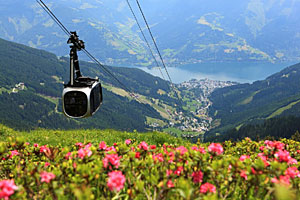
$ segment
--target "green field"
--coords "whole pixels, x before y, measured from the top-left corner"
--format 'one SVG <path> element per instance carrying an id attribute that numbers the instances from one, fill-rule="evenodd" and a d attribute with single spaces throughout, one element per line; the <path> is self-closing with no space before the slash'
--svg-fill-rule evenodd
<path id="1" fill-rule="evenodd" d="M 5 141 L 11 138 L 20 138 L 25 141 L 31 143 L 37 143 L 43 145 L 47 144 L 51 145 L 55 145 L 68 146 L 73 145 L 78 142 L 82 142 L 87 143 L 89 142 L 94 143 L 99 143 L 100 141 L 104 141 L 108 144 L 111 145 L 116 142 L 123 142 L 127 139 L 131 139 L 138 142 L 145 141 L 156 145 L 165 143 L 174 144 L 184 144 L 188 142 L 179 138 L 176 138 L 166 133 L 156 132 L 141 133 L 135 132 L 124 132 L 113 130 L 71 130 L 67 131 L 53 130 L 47 130 L 43 129 L 26 132 L 19 132 L 2 125 L 0 125 L 0 141 Z"/>

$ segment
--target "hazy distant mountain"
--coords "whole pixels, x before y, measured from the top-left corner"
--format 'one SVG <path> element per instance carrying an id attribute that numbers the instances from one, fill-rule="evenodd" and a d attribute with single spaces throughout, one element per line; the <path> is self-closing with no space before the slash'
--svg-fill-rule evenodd
<path id="1" fill-rule="evenodd" d="M 226 0 L 214 0 L 210 1 L 198 0 L 190 0 L 186 1 L 178 0 L 145 0 L 140 2 L 159 46 L 168 64 L 217 61 L 273 61 L 299 60 L 300 32 L 299 24 L 300 20 L 300 0 Z M 81 39 L 85 40 L 88 49 L 92 52 L 102 61 L 107 64 L 134 65 L 148 65 L 153 61 L 127 5 L 125 0 L 84 0 L 62 0 L 58 1 L 44 1 L 70 30 L 77 30 Z M 38 5 L 35 1 L 11 0 L 0 2 L 0 37 L 50 51 L 60 55 L 68 54 L 66 43 L 67 38 L 59 28 Z M 135 2 L 131 0 L 132 5 L 142 24 L 142 19 Z"/>

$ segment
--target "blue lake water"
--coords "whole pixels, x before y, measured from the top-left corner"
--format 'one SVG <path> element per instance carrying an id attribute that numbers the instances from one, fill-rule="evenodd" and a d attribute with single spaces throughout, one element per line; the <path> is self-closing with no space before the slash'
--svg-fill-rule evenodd
<path id="1" fill-rule="evenodd" d="M 242 83 L 250 83 L 257 80 L 262 80 L 273 74 L 278 72 L 287 67 L 297 63 L 298 62 L 275 63 L 277 64 L 270 63 L 238 62 L 227 62 L 225 63 L 210 63 L 190 64 L 177 67 L 172 67 L 168 68 L 169 73 L 173 82 L 176 83 L 180 83 L 194 78 L 197 79 L 209 78 L 210 79 L 215 80 L 234 81 Z M 160 72 L 158 68 L 154 68 L 150 69 L 146 68 L 141 68 L 145 71 L 153 75 L 157 76 L 162 77 Z M 163 73 L 165 78 L 167 78 L 166 74 L 164 69 L 161 69 Z"/>

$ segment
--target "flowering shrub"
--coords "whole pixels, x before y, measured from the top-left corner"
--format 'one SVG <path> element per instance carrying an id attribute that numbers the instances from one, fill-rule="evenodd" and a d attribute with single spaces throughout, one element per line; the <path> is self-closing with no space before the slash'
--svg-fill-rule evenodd
<path id="1" fill-rule="evenodd" d="M 15 185 L 14 180 L 3 180 L 1 181 L 0 182 L 0 199 L 9 199 L 9 198 L 14 192 L 14 191 L 18 189 L 19 188 Z"/>
<path id="2" fill-rule="evenodd" d="M 31 144 L 19 139 L 12 139 L 7 142 L 0 143 L 0 199 L 127 199 L 295 199 L 299 198 L 300 175 L 298 162 L 300 158 L 300 143 L 290 140 L 256 142 L 246 139 L 238 143 L 227 141 L 221 144 L 217 143 L 207 144 L 154 145 L 132 139 L 127 139 L 122 142 L 117 142 L 112 146 L 100 140 L 96 143 L 77 142 L 72 145 L 62 146 L 43 145 L 35 143 Z"/>

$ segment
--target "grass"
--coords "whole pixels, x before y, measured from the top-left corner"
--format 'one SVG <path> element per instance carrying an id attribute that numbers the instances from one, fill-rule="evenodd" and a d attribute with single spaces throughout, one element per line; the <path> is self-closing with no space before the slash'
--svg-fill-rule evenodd
<path id="1" fill-rule="evenodd" d="M 126 132 L 114 130 L 70 130 L 66 131 L 58 130 L 49 130 L 43 129 L 35 130 L 28 132 L 24 132 L 16 131 L 12 129 L 0 124 L 0 141 L 6 141 L 13 137 L 21 138 L 27 142 L 32 144 L 37 143 L 41 145 L 54 145 L 69 146 L 73 145 L 78 142 L 82 142 L 87 143 L 89 142 L 99 144 L 102 140 L 111 145 L 116 142 L 123 142 L 127 139 L 131 139 L 137 142 L 145 141 L 148 143 L 155 144 L 157 145 L 166 143 L 173 144 L 185 144 L 189 142 L 179 138 L 173 137 L 166 133 L 156 132 L 141 133 L 135 132 Z"/>
<path id="2" fill-rule="evenodd" d="M 235 130 L 239 131 L 239 130 L 244 124 L 243 123 L 241 124 L 235 128 L 237 129 Z"/>
<path id="3" fill-rule="evenodd" d="M 12 91 L 3 87 L 0 87 L 0 94 L 4 93 L 2 92 L 6 92 L 10 93 Z"/>
<path id="4" fill-rule="evenodd" d="M 160 127 L 166 126 L 167 124 L 167 123 L 161 120 L 155 118 L 147 117 L 146 116 L 147 122 L 148 126 L 149 125 L 157 123 L 159 126 Z"/>
<path id="5" fill-rule="evenodd" d="M 60 98 L 56 97 L 53 97 L 42 95 L 43 94 L 39 94 L 37 95 L 55 104 L 55 110 L 54 110 L 57 114 L 58 112 L 58 107 Z M 49 111 L 51 112 L 49 114 L 52 112 L 54 111 Z"/>
<path id="6" fill-rule="evenodd" d="M 189 131 L 183 131 L 179 129 L 172 127 L 167 128 L 162 130 L 167 133 L 174 134 L 179 137 L 183 135 L 183 134 L 190 135 L 198 135 L 201 133 Z"/>
<path id="7" fill-rule="evenodd" d="M 245 105 L 251 103 L 255 95 L 259 93 L 261 90 L 258 91 L 254 92 L 253 92 L 250 97 L 248 97 L 240 103 L 237 105 Z"/>
<path id="8" fill-rule="evenodd" d="M 300 102 L 300 100 L 293 102 L 289 104 L 286 106 L 280 108 L 274 112 L 269 116 L 266 118 L 269 119 L 280 115 L 285 111 L 291 109 L 292 107 Z"/>
<path id="9" fill-rule="evenodd" d="M 165 108 L 166 108 L 174 112 L 176 110 L 172 107 L 162 103 L 162 106 L 160 106 L 156 104 L 154 104 L 144 96 L 139 94 L 139 98 L 138 96 L 139 101 L 145 104 L 149 104 L 151 106 L 165 119 L 171 120 L 170 119 L 170 117 Z M 112 92 L 123 97 L 128 97 L 126 98 L 133 99 L 129 95 L 125 90 L 108 85 L 103 85 L 103 87 Z M 163 92 L 165 91 L 160 91 Z"/>

